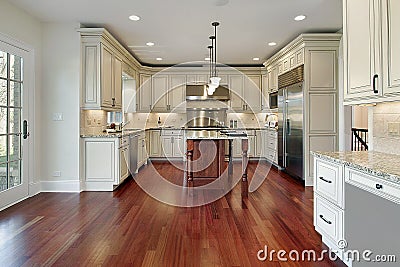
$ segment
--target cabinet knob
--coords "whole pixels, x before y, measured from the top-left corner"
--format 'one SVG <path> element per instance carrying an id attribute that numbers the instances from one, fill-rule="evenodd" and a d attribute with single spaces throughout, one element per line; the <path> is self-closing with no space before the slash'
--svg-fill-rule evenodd
<path id="1" fill-rule="evenodd" d="M 379 184 L 376 184 L 376 189 L 380 190 L 381 189 L 383 188 L 383 185 Z"/>

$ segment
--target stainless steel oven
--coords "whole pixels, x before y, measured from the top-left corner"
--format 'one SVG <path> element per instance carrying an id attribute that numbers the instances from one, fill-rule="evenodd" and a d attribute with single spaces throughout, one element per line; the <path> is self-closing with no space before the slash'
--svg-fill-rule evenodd
<path id="1" fill-rule="evenodd" d="M 273 92 L 275 93 L 270 93 L 269 96 L 269 107 L 270 109 L 274 109 L 278 108 L 278 92 Z"/>

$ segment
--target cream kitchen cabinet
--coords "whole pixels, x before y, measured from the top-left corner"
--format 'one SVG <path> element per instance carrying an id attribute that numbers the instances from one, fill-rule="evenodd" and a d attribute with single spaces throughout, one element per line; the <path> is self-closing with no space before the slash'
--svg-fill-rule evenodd
<path id="1" fill-rule="evenodd" d="M 185 153 L 185 147 L 183 135 L 182 131 L 178 130 L 162 130 L 161 134 L 161 138 L 162 156 L 168 158 L 183 158 Z"/>
<path id="2" fill-rule="evenodd" d="M 186 78 L 187 79 L 187 83 L 190 84 L 208 83 L 209 81 L 209 76 L 206 74 L 188 74 Z"/>
<path id="3" fill-rule="evenodd" d="M 146 136 L 145 132 L 143 132 L 139 135 L 138 140 L 138 169 L 142 166 L 146 164 L 147 164 L 148 156 L 147 150 L 146 147 Z"/>
<path id="4" fill-rule="evenodd" d="M 166 111 L 167 109 L 167 102 L 168 82 L 168 75 L 154 75 L 152 78 L 152 111 Z"/>
<path id="5" fill-rule="evenodd" d="M 345 104 L 366 104 L 378 102 L 400 100 L 400 54 L 398 50 L 400 43 L 400 34 L 395 30 L 395 26 L 400 22 L 400 2 L 391 0 L 345 0 L 343 4 L 344 16 L 344 56 Z"/>
<path id="6" fill-rule="evenodd" d="M 258 158 L 262 156 L 263 144 L 264 137 L 263 135 L 263 131 L 259 130 L 255 130 L 255 137 L 254 152 L 254 156 Z"/>
<path id="7" fill-rule="evenodd" d="M 82 138 L 84 161 L 84 172 L 83 191 L 112 191 L 130 175 L 129 142 L 128 137 L 118 138 Z"/>
<path id="8" fill-rule="evenodd" d="M 264 111 L 269 111 L 269 98 L 268 81 L 268 74 L 263 74 L 261 78 L 262 80 L 262 96 L 261 109 Z"/>
<path id="9" fill-rule="evenodd" d="M 185 95 L 186 75 L 172 74 L 168 75 L 159 75 L 153 76 L 152 81 L 152 103 L 153 107 L 152 110 L 158 112 L 166 112 L 175 111 L 173 112 L 181 111 L 185 111 L 185 107 L 184 103 L 185 99 Z"/>
<path id="10" fill-rule="evenodd" d="M 269 69 L 268 72 L 268 89 L 270 93 L 275 92 L 278 90 L 278 65 L 271 67 L 270 71 Z"/>
<path id="11" fill-rule="evenodd" d="M 170 76 L 169 74 L 169 86 L 167 102 L 167 109 L 168 111 L 179 112 L 181 111 L 186 112 L 185 100 L 186 80 L 186 75 L 175 74 L 171 74 Z"/>
<path id="12" fill-rule="evenodd" d="M 148 148 L 149 153 L 149 157 L 161 157 L 163 156 L 161 142 L 161 130 L 149 130 L 149 144 L 147 150 Z"/>
<path id="13" fill-rule="evenodd" d="M 138 90 L 139 100 L 139 111 L 144 112 L 150 112 L 152 107 L 152 86 L 151 75 L 147 74 L 140 74 L 139 77 L 139 83 L 140 85 Z"/>
<path id="14" fill-rule="evenodd" d="M 121 110 L 122 106 L 122 61 L 112 47 L 112 46 L 99 40 L 95 41 L 82 36 L 81 40 L 82 46 L 82 90 L 83 95 L 81 105 L 83 109 L 94 109 L 117 110 Z"/>
<path id="15" fill-rule="evenodd" d="M 229 75 L 229 87 L 231 90 L 231 108 L 236 111 L 251 112 L 259 112 L 261 109 L 261 75 Z"/>

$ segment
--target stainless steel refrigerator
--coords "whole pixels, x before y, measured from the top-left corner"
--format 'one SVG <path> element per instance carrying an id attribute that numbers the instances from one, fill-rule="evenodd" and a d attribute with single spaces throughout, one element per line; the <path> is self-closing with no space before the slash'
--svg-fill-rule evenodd
<path id="1" fill-rule="evenodd" d="M 303 165 L 304 164 L 303 159 L 303 108 L 303 70 L 291 73 L 283 77 L 279 77 L 280 88 L 278 92 L 278 165 L 289 174 L 298 178 L 304 180 Z"/>

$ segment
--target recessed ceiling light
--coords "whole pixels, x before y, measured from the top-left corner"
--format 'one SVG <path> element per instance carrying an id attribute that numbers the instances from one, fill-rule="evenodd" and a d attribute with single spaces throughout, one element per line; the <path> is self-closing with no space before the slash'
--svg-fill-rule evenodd
<path id="1" fill-rule="evenodd" d="M 160 57 L 156 58 L 157 61 L 161 61 L 164 60 Z"/>
<path id="2" fill-rule="evenodd" d="M 208 61 L 211 59 L 208 57 L 207 57 L 203 60 Z"/>
<path id="3" fill-rule="evenodd" d="M 276 44 L 276 42 L 271 42 L 267 44 L 270 46 L 275 46 Z"/>
<path id="4" fill-rule="evenodd" d="M 154 46 L 154 43 L 152 42 L 147 42 L 146 45 L 149 46 Z"/>
<path id="5" fill-rule="evenodd" d="M 297 21 L 301 21 L 305 19 L 307 17 L 304 15 L 299 15 L 295 17 L 294 20 Z"/>
<path id="6" fill-rule="evenodd" d="M 261 60 L 257 57 L 254 57 L 253 60 L 256 61 Z"/>
<path id="7" fill-rule="evenodd" d="M 136 15 L 133 15 L 129 16 L 129 19 L 133 21 L 139 21 L 140 19 L 140 17 Z"/>

